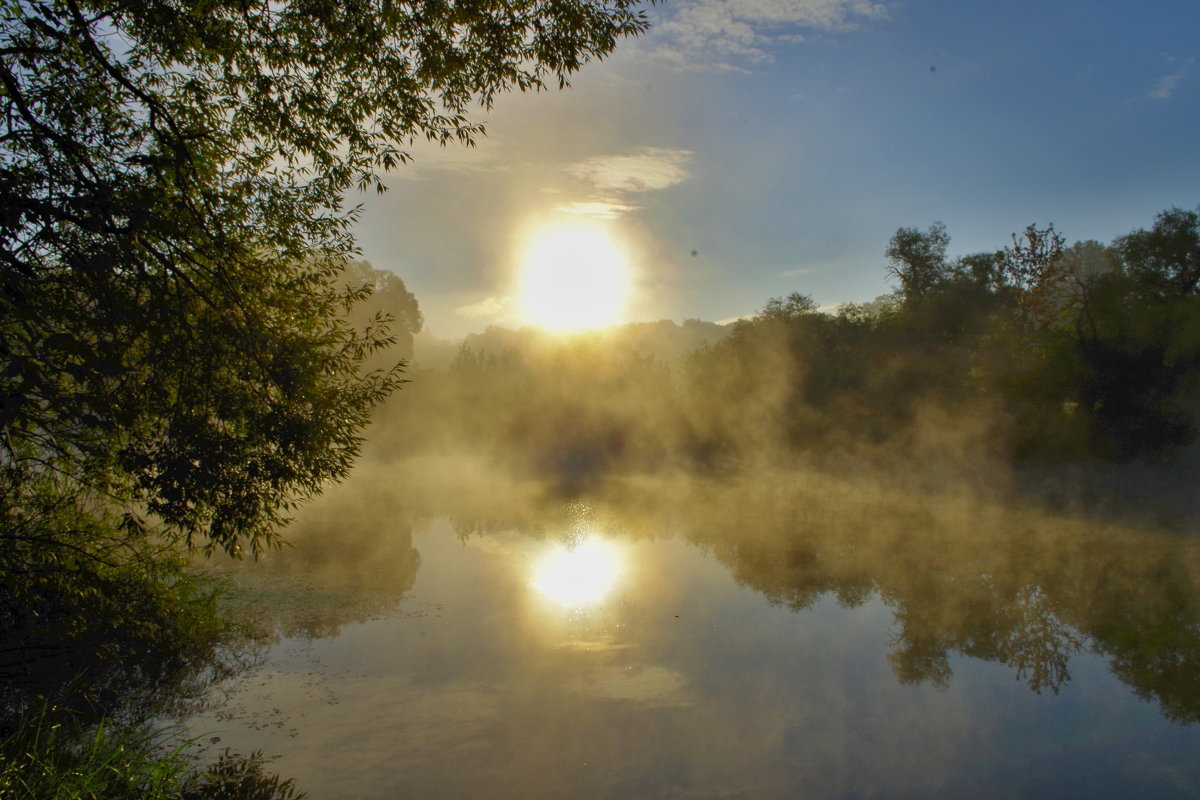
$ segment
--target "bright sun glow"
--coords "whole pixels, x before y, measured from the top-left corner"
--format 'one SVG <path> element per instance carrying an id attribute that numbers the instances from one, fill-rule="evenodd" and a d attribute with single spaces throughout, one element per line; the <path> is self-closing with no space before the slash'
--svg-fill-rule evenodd
<path id="1" fill-rule="evenodd" d="M 615 546 L 603 540 L 588 539 L 572 548 L 557 543 L 535 563 L 532 585 L 543 596 L 563 606 L 572 607 L 592 606 L 603 602 L 617 584 L 623 571 L 620 554 Z"/>
<path id="2" fill-rule="evenodd" d="M 518 293 L 521 315 L 525 321 L 556 332 L 565 332 L 602 327 L 618 323 L 623 315 L 630 291 L 631 278 L 627 254 L 606 227 L 596 222 L 573 221 L 548 225 L 536 229 L 528 240 L 520 259 L 520 284 Z"/>

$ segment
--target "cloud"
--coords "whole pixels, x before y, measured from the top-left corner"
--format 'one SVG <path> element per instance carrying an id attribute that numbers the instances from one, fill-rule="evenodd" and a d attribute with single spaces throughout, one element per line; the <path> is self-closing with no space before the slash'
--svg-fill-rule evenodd
<path id="1" fill-rule="evenodd" d="M 1158 99 L 1169 99 L 1188 74 L 1194 62 L 1194 58 L 1181 59 L 1171 59 L 1179 68 L 1174 72 L 1159 78 L 1155 83 L 1154 87 L 1149 93 L 1150 97 Z"/>
<path id="2" fill-rule="evenodd" d="M 699 67 L 746 71 L 738 62 L 762 62 L 772 60 L 771 50 L 778 46 L 803 41 L 802 29 L 829 31 L 850 29 L 862 21 L 888 18 L 888 7 L 880 0 L 694 0 L 680 3 L 674 11 L 655 27 L 652 57 L 679 68 Z"/>
<path id="3" fill-rule="evenodd" d="M 556 209 L 561 212 L 603 219 L 614 219 L 642 207 L 627 196 L 647 192 L 663 190 L 689 179 L 691 174 L 687 167 L 694 153 L 689 150 L 653 147 L 643 147 L 631 153 L 594 156 L 567 166 L 564 171 L 588 186 L 591 190 L 589 199 L 560 203 Z"/>
<path id="4" fill-rule="evenodd" d="M 603 219 L 615 219 L 631 211 L 637 210 L 640 206 L 614 199 L 597 199 L 589 201 L 581 201 L 562 204 L 556 207 L 556 210 L 566 213 Z"/>
<path id="5" fill-rule="evenodd" d="M 575 688 L 579 691 L 606 699 L 633 701 L 649 706 L 690 706 L 685 694 L 686 678 L 680 673 L 660 666 L 636 667 L 628 665 L 607 667 L 575 679 Z"/>
<path id="6" fill-rule="evenodd" d="M 504 296 L 490 296 L 478 302 L 455 308 L 455 313 L 461 316 L 471 318 L 480 318 L 497 317 L 506 311 L 512 304 L 512 298 Z"/>
<path id="7" fill-rule="evenodd" d="M 692 157 L 692 151 L 676 149 L 645 147 L 633 154 L 597 156 L 587 159 L 568 168 L 570 173 L 600 190 L 611 193 L 656 191 L 667 188 L 687 180 L 691 176 L 685 165 Z"/>
<path id="8" fill-rule="evenodd" d="M 782 277 L 795 277 L 811 275 L 819 272 L 819 269 L 812 267 L 804 267 L 802 268 L 795 268 L 777 273 Z"/>
<path id="9" fill-rule="evenodd" d="M 733 317 L 717 320 L 715 324 L 723 326 L 730 325 L 739 321 L 753 319 L 757 314 L 752 313 L 750 314 L 745 314 Z"/>

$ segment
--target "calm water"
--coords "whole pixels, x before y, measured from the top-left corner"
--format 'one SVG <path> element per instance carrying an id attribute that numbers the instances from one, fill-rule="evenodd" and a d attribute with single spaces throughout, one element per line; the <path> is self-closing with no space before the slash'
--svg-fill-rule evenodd
<path id="1" fill-rule="evenodd" d="M 540 798 L 1193 797 L 1200 787 L 1200 548 L 1193 537 L 991 502 L 966 495 L 889 489 L 867 480 L 788 474 L 731 484 L 699 481 L 629 482 L 569 498 L 532 486 L 485 481 L 460 470 L 445 477 L 371 469 L 307 512 L 291 534 L 297 546 L 235 573 L 238 600 L 253 607 L 271 633 L 261 666 L 222 688 L 224 703 L 188 724 L 226 746 L 278 755 L 273 767 L 315 798 Z"/>

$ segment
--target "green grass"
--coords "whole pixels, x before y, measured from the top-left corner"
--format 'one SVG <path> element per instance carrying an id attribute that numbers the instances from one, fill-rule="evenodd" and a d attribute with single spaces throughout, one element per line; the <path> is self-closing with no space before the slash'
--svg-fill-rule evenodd
<path id="1" fill-rule="evenodd" d="M 89 729 L 80 729 L 71 716 L 47 710 L 23 726 L 18 733 L 0 743 L 0 796 L 6 800 L 300 800 L 305 794 L 296 790 L 292 781 L 264 771 L 266 761 L 261 754 L 239 755 L 226 750 L 214 764 L 202 769 L 188 750 L 194 739 L 180 739 L 170 731 L 156 730 L 148 726 L 122 727 L 102 722 Z"/>
<path id="2" fill-rule="evenodd" d="M 162 727 L 161 720 L 177 717 L 203 701 L 210 683 L 234 673 L 251 655 L 249 622 L 224 613 L 219 604 L 224 582 L 194 571 L 186 553 L 147 534 L 127 535 L 107 515 L 89 515 L 86 508 L 47 506 L 40 515 L 11 505 L 0 487 L 0 692 L 0 800 L 295 800 L 299 795 L 290 781 L 265 772 L 262 754 L 240 755 L 228 752 L 204 768 L 178 728 Z"/>
<path id="3" fill-rule="evenodd" d="M 147 728 L 124 729 L 101 722 L 90 731 L 79 731 L 72 720 L 47 712 L 25 725 L 0 747 L 0 797 L 15 800 L 106 800 L 179 798 L 192 770 L 192 762 L 185 752 L 189 742 L 185 741 L 172 746 L 166 745 L 166 737 Z"/>

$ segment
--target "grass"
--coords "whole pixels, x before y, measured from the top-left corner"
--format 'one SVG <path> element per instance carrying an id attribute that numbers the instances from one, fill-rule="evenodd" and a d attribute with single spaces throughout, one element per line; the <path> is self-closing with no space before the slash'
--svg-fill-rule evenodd
<path id="1" fill-rule="evenodd" d="M 193 571 L 186 554 L 151 536 L 122 534 L 119 524 L 82 506 L 30 508 L 5 496 L 0 485 L 0 698 L 0 799 L 7 800 L 294 800 L 300 796 L 290 781 L 268 773 L 261 753 L 248 756 L 227 752 L 207 768 L 200 765 L 188 739 L 160 723 L 201 702 L 211 682 L 235 671 L 245 658 L 249 624 L 221 612 L 222 582 Z"/>
<path id="2" fill-rule="evenodd" d="M 72 717 L 49 708 L 21 727 L 19 732 L 0 743 L 0 796 L 8 800 L 300 800 L 305 794 L 296 790 L 293 781 L 264 771 L 266 760 L 259 752 L 244 756 L 226 750 L 215 763 L 200 769 L 188 749 L 194 739 L 180 740 L 169 731 L 156 730 L 148 726 L 124 727 L 103 723 L 81 730 Z"/>
<path id="3" fill-rule="evenodd" d="M 179 798 L 191 772 L 192 763 L 185 752 L 189 742 L 185 741 L 172 747 L 166 745 L 164 736 L 146 728 L 120 728 L 101 722 L 89 731 L 80 730 L 72 719 L 48 710 L 24 726 L 0 747 L 0 796 L 14 800 L 106 800 Z"/>

